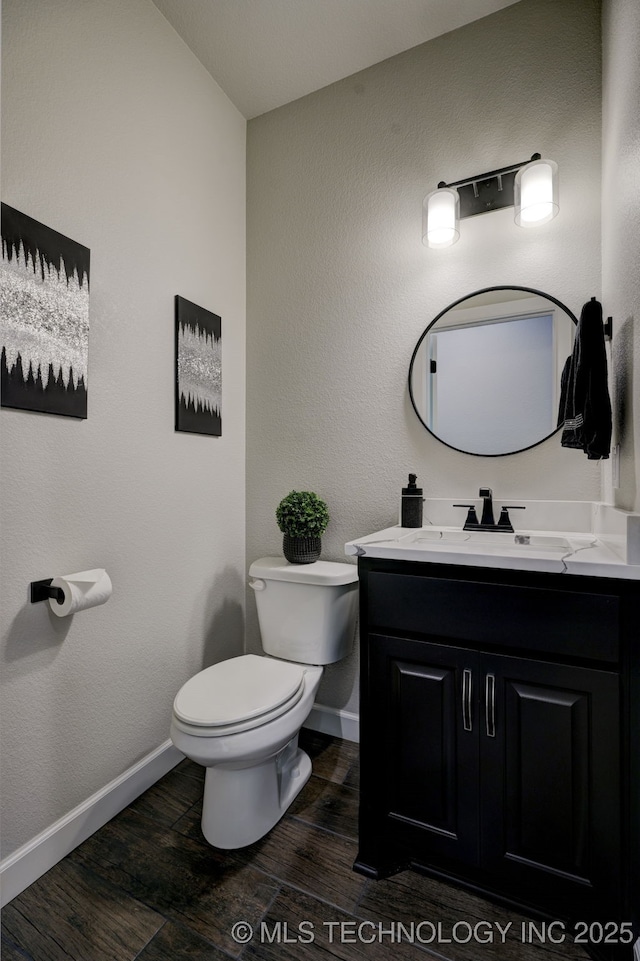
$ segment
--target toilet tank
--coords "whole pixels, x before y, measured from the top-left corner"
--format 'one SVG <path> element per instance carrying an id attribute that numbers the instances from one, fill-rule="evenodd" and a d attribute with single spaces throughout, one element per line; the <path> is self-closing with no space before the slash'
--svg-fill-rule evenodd
<path id="1" fill-rule="evenodd" d="M 267 557 L 254 562 L 249 568 L 250 584 L 255 594 L 263 649 L 265 653 L 275 657 L 302 663 L 320 665 L 332 663 L 345 657 L 352 651 L 357 617 L 358 579 L 356 565 L 319 561 L 309 564 L 291 564 L 283 558 Z"/>

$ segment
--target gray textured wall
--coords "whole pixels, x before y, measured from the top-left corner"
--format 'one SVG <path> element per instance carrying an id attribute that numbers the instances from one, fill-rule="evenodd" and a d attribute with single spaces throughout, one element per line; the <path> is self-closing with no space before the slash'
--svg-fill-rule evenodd
<path id="1" fill-rule="evenodd" d="M 167 740 L 173 697 L 182 683 L 205 664 L 242 650 L 244 623 L 245 122 L 149 0 L 7 0 L 3 3 L 2 150 L 2 199 L 91 249 L 88 420 L 2 409 L 2 576 L 3 636 L 0 660 L 2 680 L 2 837 L 5 854 L 34 836 Z M 174 297 L 177 293 L 223 316 L 223 437 L 215 438 L 174 432 Z M 30 580 L 104 566 L 113 580 L 113 598 L 103 606 L 59 621 L 45 605 L 26 602 Z"/>
<path id="2" fill-rule="evenodd" d="M 452 300 L 487 285 L 517 284 L 549 291 L 578 313 L 585 299 L 600 294 L 600 175 L 601 113 L 599 4 L 590 0 L 526 0 L 249 122 L 248 128 L 247 475 L 247 561 L 281 548 L 273 513 L 279 499 L 291 489 L 313 489 L 327 500 L 333 518 L 324 539 L 324 559 L 342 560 L 344 541 L 396 522 L 399 493 L 409 470 L 416 471 L 426 495 L 468 500 L 486 483 L 502 498 L 598 499 L 601 489 L 601 468 L 579 452 L 561 449 L 556 438 L 526 453 L 502 458 L 481 458 L 460 454 L 440 444 L 421 427 L 410 405 L 405 382 L 413 347 L 427 323 Z M 429 250 L 421 244 L 421 198 L 441 180 L 452 181 L 525 159 L 537 150 L 560 164 L 561 213 L 547 225 L 528 232 L 514 225 L 512 209 L 463 221 L 460 243 L 443 250 Z M 356 656 L 326 671 L 318 700 L 335 707 L 355 707 Z M 252 598 L 247 603 L 248 647 L 258 645 Z"/>
<path id="3" fill-rule="evenodd" d="M 607 312 L 614 318 L 613 371 L 614 443 L 620 443 L 620 488 L 614 490 L 609 480 L 605 499 L 629 510 L 640 511 L 640 443 L 639 439 L 640 423 L 640 337 L 637 330 L 640 317 L 640 110 L 640 7 L 635 0 L 605 0 L 603 7 L 603 252 L 603 296 Z"/>

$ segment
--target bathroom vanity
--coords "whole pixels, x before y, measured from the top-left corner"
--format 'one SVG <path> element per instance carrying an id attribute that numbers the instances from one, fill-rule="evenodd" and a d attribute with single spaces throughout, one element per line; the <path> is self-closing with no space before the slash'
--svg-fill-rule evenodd
<path id="1" fill-rule="evenodd" d="M 463 536 L 458 528 L 430 525 L 414 531 L 397 527 L 349 543 L 345 551 L 358 556 L 360 588 L 361 676 L 361 798 L 359 852 L 354 869 L 376 879 L 412 867 L 550 920 L 601 922 L 608 943 L 584 945 L 606 956 L 632 957 L 630 928 L 637 938 L 640 919 L 640 589 L 640 566 L 626 562 L 634 552 L 635 520 L 611 517 L 591 505 L 591 518 L 577 531 L 541 530 L 539 525 L 518 535 Z"/>

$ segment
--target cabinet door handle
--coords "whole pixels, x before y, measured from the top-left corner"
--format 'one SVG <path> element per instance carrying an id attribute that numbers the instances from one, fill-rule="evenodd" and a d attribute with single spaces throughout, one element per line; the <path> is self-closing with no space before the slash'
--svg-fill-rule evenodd
<path id="1" fill-rule="evenodd" d="M 485 678 L 485 708 L 486 730 L 487 737 L 496 737 L 495 704 L 495 676 L 492 674 L 487 674 Z"/>
<path id="2" fill-rule="evenodd" d="M 472 717 L 471 708 L 472 686 L 472 672 L 468 669 L 463 669 L 462 696 L 462 711 L 463 727 L 465 731 L 472 731 Z"/>

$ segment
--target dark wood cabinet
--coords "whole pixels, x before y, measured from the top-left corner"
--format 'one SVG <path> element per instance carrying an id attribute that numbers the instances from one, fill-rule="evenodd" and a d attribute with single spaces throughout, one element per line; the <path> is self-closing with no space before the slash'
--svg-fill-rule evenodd
<path id="1" fill-rule="evenodd" d="M 562 915 L 588 909 L 594 914 L 619 907 L 621 851 L 620 697 L 618 675 L 602 670 L 494 655 L 483 659 L 482 671 L 487 687 L 495 686 L 495 720 L 492 733 L 488 723 L 480 729 L 482 764 L 481 790 L 482 830 L 481 862 L 503 891 L 515 890 L 530 903 Z"/>
<path id="2" fill-rule="evenodd" d="M 638 586 L 633 582 L 421 564 L 361 558 L 361 788 L 360 841 L 356 870 L 377 878 L 411 866 L 550 919 L 624 921 L 638 925 L 638 905 L 633 903 L 633 881 L 638 872 L 637 813 L 629 803 L 638 776 L 631 750 L 634 684 L 629 682 L 637 674 Z"/>
<path id="3" fill-rule="evenodd" d="M 379 696 L 372 720 L 371 737 L 380 746 L 379 789 L 372 800 L 380 825 L 386 821 L 381 837 L 390 839 L 390 854 L 399 841 L 401 853 L 416 851 L 437 858 L 476 862 L 479 856 L 479 816 L 477 799 L 467 787 L 471 783 L 478 787 L 480 767 L 477 746 L 477 705 L 471 718 L 463 718 L 464 684 L 471 680 L 469 651 L 408 639 L 372 634 L 368 638 L 372 688 Z"/>

